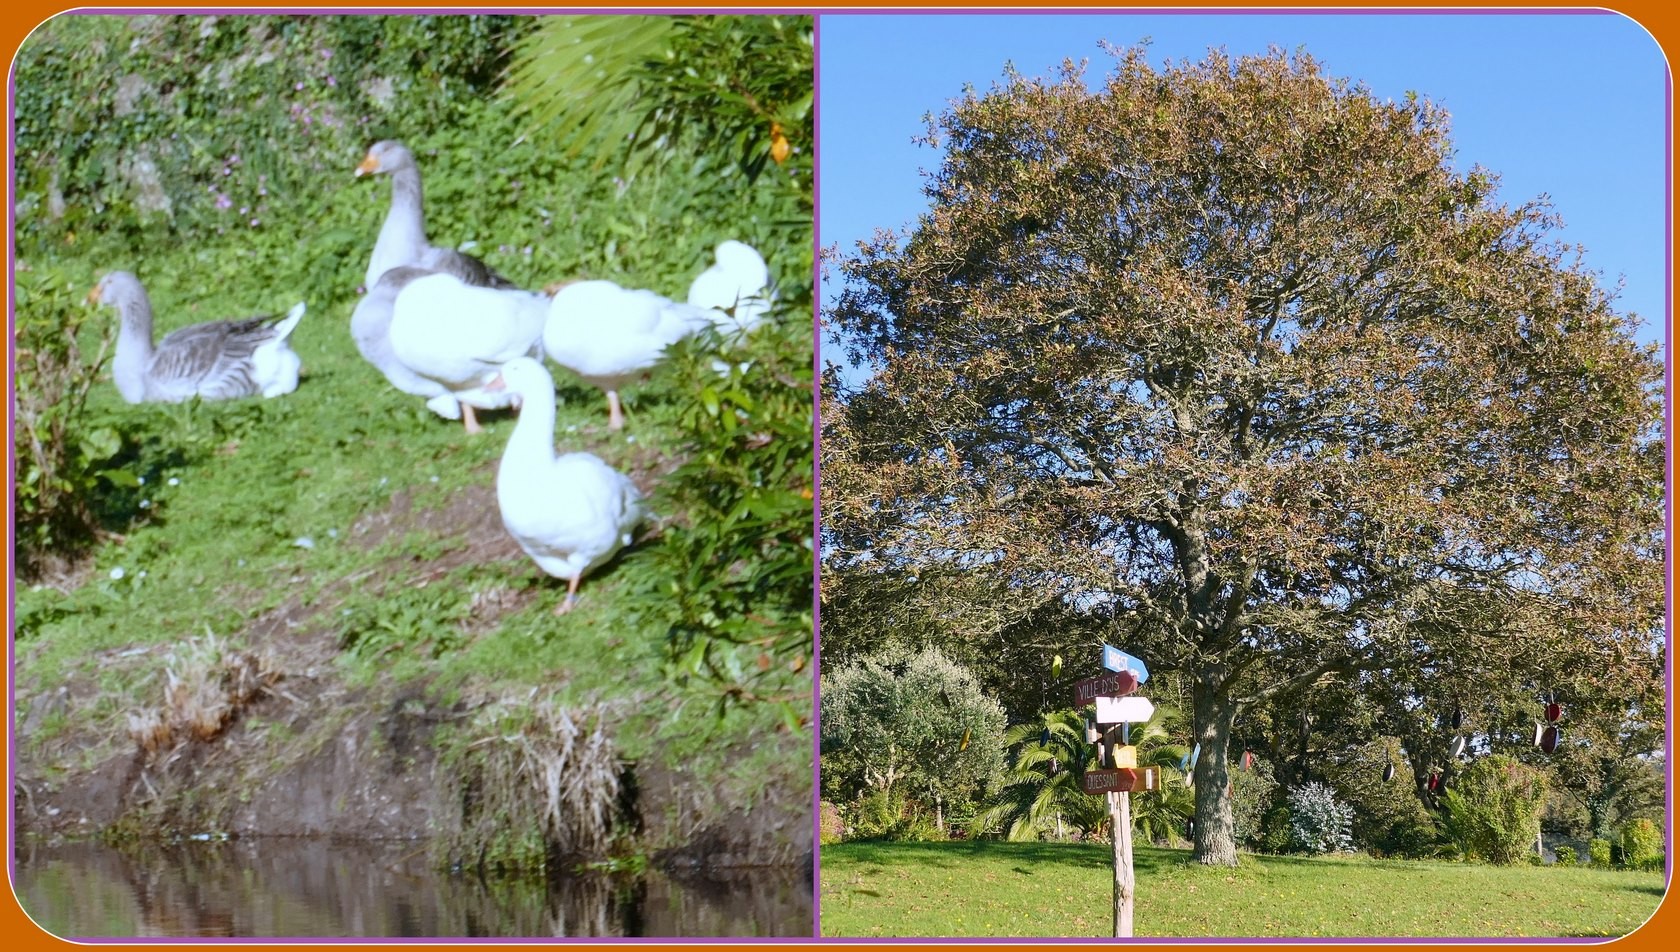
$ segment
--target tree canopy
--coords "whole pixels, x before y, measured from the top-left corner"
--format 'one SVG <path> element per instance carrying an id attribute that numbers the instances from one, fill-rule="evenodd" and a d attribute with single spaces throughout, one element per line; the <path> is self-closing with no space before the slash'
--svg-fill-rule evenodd
<path id="1" fill-rule="evenodd" d="M 862 650 L 886 627 L 977 643 L 1044 614 L 1076 616 L 1086 645 L 1100 634 L 1191 681 L 1198 742 L 1196 851 L 1203 862 L 1234 863 L 1225 745 L 1237 714 L 1269 696 L 1362 676 L 1405 686 L 1404 698 L 1472 697 L 1489 682 L 1538 702 L 1538 691 L 1602 693 L 1647 676 L 1662 648 L 1663 480 L 1661 364 L 1654 348 L 1638 346 L 1611 290 L 1553 235 L 1560 223 L 1543 198 L 1505 205 L 1491 171 L 1454 169 L 1447 113 L 1423 97 L 1381 101 L 1362 86 L 1326 76 L 1304 52 L 1153 66 L 1133 47 L 1099 85 L 1071 62 L 1049 80 L 1009 73 L 986 94 L 971 90 L 930 121 L 925 143 L 943 158 L 924 186 L 931 207 L 905 236 L 884 231 L 837 260 L 842 292 L 825 320 L 862 378 L 828 367 L 823 418 L 824 643 Z"/>

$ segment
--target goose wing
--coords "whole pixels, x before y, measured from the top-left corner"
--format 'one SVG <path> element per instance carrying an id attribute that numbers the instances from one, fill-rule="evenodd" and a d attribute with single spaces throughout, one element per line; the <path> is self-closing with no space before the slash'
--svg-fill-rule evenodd
<path id="1" fill-rule="evenodd" d="M 254 373 L 254 354 L 265 344 L 285 337 L 296 323 L 295 317 L 279 322 L 270 316 L 243 320 L 208 322 L 179 329 L 169 334 L 156 346 L 153 359 L 147 371 L 149 386 L 167 398 L 186 399 L 196 394 L 206 399 L 222 399 L 255 394 L 261 389 Z"/>

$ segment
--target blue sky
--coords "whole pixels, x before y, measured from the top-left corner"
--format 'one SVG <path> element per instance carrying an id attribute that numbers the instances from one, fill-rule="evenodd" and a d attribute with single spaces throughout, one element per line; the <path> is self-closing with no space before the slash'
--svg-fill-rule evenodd
<path id="1" fill-rule="evenodd" d="M 1627 279 L 1616 308 L 1642 316 L 1641 340 L 1662 343 L 1665 323 L 1667 63 L 1658 44 L 1636 22 L 1616 14 L 1241 14 L 1224 11 L 1212 14 L 990 15 L 820 15 L 819 74 L 819 226 L 822 245 L 838 243 L 844 252 L 879 228 L 903 230 L 925 209 L 920 170 L 938 167 L 938 153 L 910 142 L 925 130 L 924 114 L 941 111 L 969 83 L 984 91 L 1001 77 L 1006 61 L 1028 76 L 1051 74 L 1064 59 L 1090 59 L 1090 80 L 1100 82 L 1112 62 L 1096 45 L 1103 38 L 1124 47 L 1148 38 L 1150 61 L 1201 59 L 1209 47 L 1223 47 L 1233 54 L 1262 53 L 1271 45 L 1310 52 L 1329 75 L 1364 82 L 1378 97 L 1399 99 L 1412 89 L 1450 110 L 1457 169 L 1479 164 L 1501 175 L 1499 199 L 1514 205 L 1546 193 L 1566 225 L 1555 237 L 1585 246 L 1587 266 L 1601 272 L 1607 286 Z"/>

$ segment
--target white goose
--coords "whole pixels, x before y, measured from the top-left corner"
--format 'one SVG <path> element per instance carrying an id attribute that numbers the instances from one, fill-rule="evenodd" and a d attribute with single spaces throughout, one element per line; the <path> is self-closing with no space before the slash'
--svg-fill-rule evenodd
<path id="1" fill-rule="evenodd" d="M 358 303 L 352 314 L 350 325 L 353 339 L 361 355 L 384 375 L 392 385 L 402 392 L 430 399 L 448 394 L 448 390 L 439 382 L 419 375 L 397 360 L 390 341 L 389 333 L 397 295 L 412 281 L 433 273 L 420 268 L 403 266 L 387 270 Z"/>
<path id="2" fill-rule="evenodd" d="M 114 381 L 123 399 L 132 405 L 144 402 L 182 402 L 196 397 L 210 401 L 252 396 L 274 397 L 293 392 L 297 388 L 301 360 L 286 340 L 306 312 L 305 304 L 300 302 L 283 319 L 259 318 L 201 323 L 175 330 L 153 345 L 153 313 L 149 298 L 135 274 L 116 270 L 104 276 L 88 295 L 89 302 L 109 304 L 117 309 L 121 322 L 112 367 Z"/>
<path id="3" fill-rule="evenodd" d="M 625 425 L 618 391 L 660 361 L 668 345 L 708 326 L 721 314 L 711 309 L 673 301 L 652 291 L 627 289 L 607 280 L 588 280 L 565 285 L 554 296 L 543 331 L 543 349 L 549 358 L 606 392 L 609 405 L 609 429 L 618 430 Z"/>
<path id="4" fill-rule="evenodd" d="M 641 495 L 630 479 L 589 452 L 574 452 L 556 455 L 553 443 L 556 410 L 553 379 L 537 359 L 517 358 L 508 362 L 486 388 L 515 394 L 521 412 L 506 447 L 497 474 L 497 497 L 505 528 L 546 574 L 568 581 L 568 592 L 554 614 L 566 614 L 575 606 L 581 577 L 631 543 L 633 530 L 642 517 Z"/>
<path id="5" fill-rule="evenodd" d="M 386 140 L 375 143 L 355 170 L 356 177 L 368 174 L 390 174 L 392 181 L 391 206 L 378 235 L 366 273 L 364 285 L 370 294 L 385 271 L 400 266 L 412 266 L 455 274 L 468 284 L 500 288 L 515 288 L 514 284 L 477 258 L 454 250 L 430 245 L 425 234 L 421 178 L 413 153 L 399 141 Z"/>
<path id="6" fill-rule="evenodd" d="M 392 294 L 387 331 L 388 357 L 378 343 L 377 326 L 380 316 L 377 304 L 365 313 L 363 327 L 357 332 L 355 314 L 351 320 L 361 348 L 364 332 L 370 348 L 362 352 L 401 390 L 428 397 L 427 407 L 446 419 L 462 419 L 468 434 L 481 432 L 474 410 L 507 407 L 509 394 L 484 391 L 483 385 L 508 361 L 521 356 L 541 357 L 541 337 L 549 306 L 549 300 L 539 293 L 471 286 L 447 272 L 415 275 L 404 269 L 382 277 L 370 299 Z"/>
<path id="7" fill-rule="evenodd" d="M 761 323 L 769 311 L 775 296 L 766 262 L 756 249 L 740 241 L 726 240 L 714 249 L 715 263 L 694 279 L 690 286 L 687 299 L 689 304 L 715 310 L 713 321 L 722 333 L 746 333 Z"/>

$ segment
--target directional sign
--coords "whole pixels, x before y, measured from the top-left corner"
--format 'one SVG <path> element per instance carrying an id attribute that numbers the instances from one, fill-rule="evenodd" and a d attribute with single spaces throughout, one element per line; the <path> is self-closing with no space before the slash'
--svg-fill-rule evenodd
<path id="1" fill-rule="evenodd" d="M 1083 789 L 1085 793 L 1090 794 L 1152 790 L 1159 788 L 1159 770 L 1155 766 L 1144 768 L 1116 768 L 1087 770 L 1083 777 Z"/>
<path id="2" fill-rule="evenodd" d="M 1139 680 L 1129 671 L 1120 671 L 1082 680 L 1075 683 L 1075 707 L 1081 707 L 1100 697 L 1122 697 L 1137 691 Z"/>
<path id="3" fill-rule="evenodd" d="M 1140 685 L 1148 680 L 1149 674 L 1147 668 L 1142 661 L 1116 648 L 1105 644 L 1102 648 L 1102 664 L 1105 669 L 1111 671 L 1121 671 L 1128 670 L 1135 674 Z"/>
<path id="4" fill-rule="evenodd" d="M 1099 724 L 1132 723 L 1148 721 L 1155 711 L 1153 703 L 1146 698 L 1133 695 L 1119 698 L 1100 697 L 1096 698 L 1096 716 Z"/>

